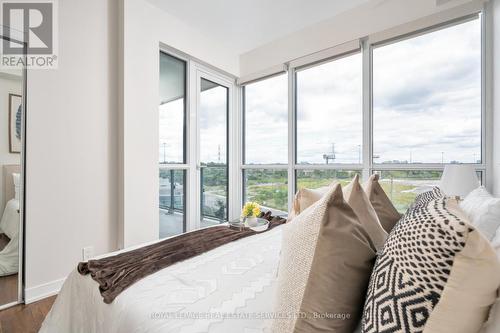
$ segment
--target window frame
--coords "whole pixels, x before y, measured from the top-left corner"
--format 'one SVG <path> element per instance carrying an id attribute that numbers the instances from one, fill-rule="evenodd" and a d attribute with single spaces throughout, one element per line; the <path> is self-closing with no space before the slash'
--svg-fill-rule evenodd
<path id="1" fill-rule="evenodd" d="M 240 127 L 241 137 L 241 153 L 239 173 L 239 178 L 241 187 L 239 192 L 241 196 L 239 199 L 240 206 L 242 206 L 246 200 L 246 192 L 245 171 L 250 170 L 270 170 L 274 171 L 281 170 L 288 170 L 288 207 L 291 207 L 290 194 L 290 189 L 293 185 L 290 181 L 290 145 L 289 141 L 290 135 L 290 126 L 288 126 L 288 159 L 287 164 L 246 164 L 246 121 L 245 123 L 246 115 L 246 94 L 245 89 L 247 85 L 275 77 L 281 75 L 285 75 L 289 83 L 289 77 L 287 71 L 279 70 L 279 71 L 260 77 L 261 78 L 251 80 L 240 85 L 241 99 L 240 103 L 241 117 Z M 288 101 L 288 120 L 290 117 L 290 97 L 289 86 L 287 95 Z"/>
<path id="2" fill-rule="evenodd" d="M 477 19 L 481 27 L 481 124 L 481 163 L 461 163 L 473 165 L 477 171 L 481 171 L 483 175 L 487 174 L 486 170 L 487 160 L 490 160 L 486 154 L 486 136 L 487 132 L 486 121 L 486 112 L 485 103 L 486 97 L 485 92 L 486 88 L 485 57 L 486 52 L 485 47 L 485 16 L 483 11 L 464 16 L 410 32 L 372 43 L 368 37 L 366 44 L 370 64 L 368 73 L 370 85 L 369 91 L 370 101 L 369 107 L 370 119 L 370 154 L 369 158 L 370 168 L 370 175 L 375 171 L 394 170 L 443 170 L 446 163 L 392 163 L 388 164 L 378 163 L 374 163 L 374 121 L 373 117 L 374 113 L 373 78 L 373 53 L 374 49 L 427 34 L 445 29 Z"/>
<path id="3" fill-rule="evenodd" d="M 185 66 L 184 75 L 184 98 L 183 113 L 184 111 L 183 120 L 184 120 L 183 125 L 183 163 L 158 163 L 166 166 L 171 165 L 182 165 L 187 164 L 187 146 L 188 124 L 188 101 L 189 97 L 188 94 L 189 86 L 188 82 L 189 64 L 188 60 L 185 59 L 176 55 L 173 55 L 167 52 L 160 48 L 159 52 L 161 58 L 161 54 L 168 56 L 183 62 Z"/>
<path id="4" fill-rule="evenodd" d="M 226 155 L 225 153 L 226 161 L 225 165 L 227 181 L 226 182 L 226 215 L 223 221 L 226 221 L 230 219 L 230 203 L 229 192 L 230 188 L 229 184 L 230 172 L 230 149 L 231 144 L 229 138 L 231 100 L 232 101 L 230 92 L 232 88 L 231 87 L 231 83 L 214 76 L 213 73 L 207 73 L 206 71 L 198 69 L 197 80 L 197 89 L 199 90 L 197 93 L 198 99 L 197 110 L 201 112 L 200 106 L 201 98 L 201 81 L 203 80 L 208 81 L 226 89 L 226 108 L 225 112 L 226 116 Z M 197 139 L 198 150 L 197 148 L 198 159 L 197 168 L 200 172 L 199 176 L 200 176 L 199 182 L 200 196 L 200 224 L 204 217 L 203 210 L 203 201 L 201 200 L 203 187 L 203 184 L 201 180 L 201 171 L 203 168 L 200 155 L 201 151 L 201 147 Z M 201 118 L 197 116 L 197 134 L 201 139 L 199 123 Z M 215 221 L 219 221 L 214 217 L 206 216 L 207 219 Z M 204 168 L 210 168 L 209 166 Z"/>
<path id="5" fill-rule="evenodd" d="M 280 168 L 280 166 L 285 166 L 288 164 L 271 164 L 267 163 L 263 164 L 247 164 L 246 161 L 246 99 L 246 86 L 252 84 L 282 75 L 288 76 L 286 71 L 280 71 L 278 72 L 264 76 L 263 77 L 246 82 L 240 86 L 241 92 L 241 126 L 242 145 L 241 154 L 242 168 L 250 168 L 255 165 L 260 166 L 268 166 L 271 168 Z"/>
<path id="6" fill-rule="evenodd" d="M 352 56 L 359 54 L 361 57 L 361 81 L 363 81 L 363 54 L 361 46 L 359 47 L 319 61 L 297 67 L 291 68 L 293 72 L 293 85 L 294 101 L 293 106 L 294 128 L 293 127 L 294 135 L 294 148 L 295 152 L 294 159 L 294 169 L 300 169 L 301 166 L 313 166 L 317 169 L 332 169 L 332 167 L 322 168 L 327 165 L 332 166 L 338 170 L 350 170 L 357 169 L 361 166 L 362 167 L 364 159 L 363 153 L 361 152 L 361 163 L 333 163 L 329 164 L 307 163 L 300 163 L 297 161 L 298 153 L 298 146 L 297 142 L 298 134 L 298 109 L 297 105 L 298 93 L 297 86 L 298 78 L 297 74 L 302 71 L 333 62 Z M 362 138 L 361 143 L 363 143 L 363 83 L 361 85 L 361 107 L 360 111 L 362 116 L 361 125 L 361 134 Z"/>
<path id="7" fill-rule="evenodd" d="M 179 170 L 184 171 L 183 197 L 183 224 L 182 228 L 184 233 L 188 229 L 187 224 L 189 212 L 188 211 L 189 200 L 188 196 L 189 172 L 189 135 L 190 121 L 188 115 L 190 112 L 190 97 L 191 93 L 189 88 L 190 84 L 189 80 L 189 76 L 191 64 L 188 58 L 174 52 L 172 52 L 166 48 L 160 47 L 159 50 L 159 60 L 163 54 L 183 62 L 185 64 L 184 71 L 184 113 L 183 136 L 183 163 L 162 163 L 158 161 L 158 175 L 160 170 L 167 171 L 175 171 Z M 164 210 L 158 202 L 158 207 L 159 211 Z"/>
<path id="8" fill-rule="evenodd" d="M 390 164 L 374 163 L 373 158 L 374 154 L 373 145 L 374 140 L 373 115 L 373 52 L 374 48 L 400 41 L 454 26 L 477 18 L 481 27 L 481 87 L 481 163 L 473 163 L 476 171 L 481 173 L 483 184 L 490 186 L 490 172 L 491 150 L 489 146 L 492 141 L 492 135 L 487 123 L 492 109 L 486 103 L 488 97 L 487 92 L 491 84 L 487 79 L 487 42 L 486 38 L 487 20 L 484 9 L 480 9 L 466 15 L 449 19 L 439 23 L 416 28 L 412 25 L 390 31 L 391 36 L 386 33 L 370 35 L 359 40 L 359 48 L 354 48 L 351 43 L 351 49 L 341 48 L 343 52 L 333 55 L 331 50 L 326 50 L 324 58 L 305 56 L 304 59 L 315 59 L 309 63 L 299 60 L 295 60 L 285 65 L 288 81 L 288 165 L 252 165 L 244 164 L 245 116 L 245 85 L 284 73 L 281 71 L 253 80 L 240 85 L 241 96 L 240 105 L 240 115 L 242 119 L 240 127 L 242 141 L 241 150 L 240 167 L 241 205 L 245 199 L 244 170 L 249 169 L 288 169 L 288 207 L 292 207 L 292 203 L 297 187 L 297 171 L 306 170 L 326 170 L 331 169 L 351 171 L 361 171 L 364 180 L 377 171 L 407 170 L 443 170 L 446 164 L 436 163 Z M 361 52 L 362 64 L 362 164 L 297 164 L 297 159 L 297 71 L 315 66 L 357 53 Z M 299 63 L 300 65 L 293 67 L 292 63 Z"/>

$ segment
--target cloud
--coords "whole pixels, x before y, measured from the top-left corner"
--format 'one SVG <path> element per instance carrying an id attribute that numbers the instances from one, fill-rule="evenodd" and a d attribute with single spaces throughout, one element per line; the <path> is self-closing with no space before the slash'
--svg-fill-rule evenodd
<path id="1" fill-rule="evenodd" d="M 393 160 L 409 160 L 410 153 L 414 162 L 436 163 L 453 161 L 472 162 L 480 158 L 481 146 L 481 94 L 480 29 L 478 20 L 469 22 L 443 30 L 375 49 L 374 54 L 374 153 L 381 156 L 378 162 Z"/>

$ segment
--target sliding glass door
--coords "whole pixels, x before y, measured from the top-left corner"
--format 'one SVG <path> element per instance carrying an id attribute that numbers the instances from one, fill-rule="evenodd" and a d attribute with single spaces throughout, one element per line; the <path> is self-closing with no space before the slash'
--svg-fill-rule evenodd
<path id="1" fill-rule="evenodd" d="M 230 114 L 234 91 L 234 79 L 216 71 L 184 55 L 169 51 L 159 51 L 159 133 L 158 152 L 159 174 L 159 239 L 224 222 L 236 214 L 228 210 L 230 194 L 229 186 L 231 175 L 229 168 L 231 158 L 235 158 L 235 152 L 229 150 L 229 122 L 235 120 Z M 239 199 L 237 204 L 230 207 L 239 206 Z"/>

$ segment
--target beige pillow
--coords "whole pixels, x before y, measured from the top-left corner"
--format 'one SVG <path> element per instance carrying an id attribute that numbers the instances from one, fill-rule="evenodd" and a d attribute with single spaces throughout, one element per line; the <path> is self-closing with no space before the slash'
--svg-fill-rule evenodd
<path id="1" fill-rule="evenodd" d="M 296 317 L 298 314 L 313 259 L 317 239 L 322 222 L 328 217 L 328 209 L 331 204 L 332 198 L 342 192 L 339 183 L 329 189 L 326 194 L 300 214 L 295 217 L 293 223 L 288 223 L 283 226 L 283 235 L 280 261 L 278 273 L 275 302 L 275 313 L 281 317 L 274 320 L 272 330 L 273 333 L 282 332 L 290 333 L 293 329 Z"/>
<path id="2" fill-rule="evenodd" d="M 335 182 L 330 185 L 325 187 L 321 187 L 316 189 L 311 189 L 303 188 L 298 191 L 295 195 L 292 208 L 288 215 L 288 221 L 290 221 L 317 201 L 325 194 L 327 193 L 331 186 L 337 183 Z"/>
<path id="3" fill-rule="evenodd" d="M 377 215 L 364 190 L 359 182 L 359 176 L 357 174 L 351 182 L 351 183 L 343 189 L 344 198 L 352 209 L 370 237 L 370 240 L 377 251 L 382 249 L 388 235 L 382 226 Z"/>
<path id="4" fill-rule="evenodd" d="M 486 238 L 471 226 L 464 213 L 459 208 L 456 200 L 444 197 L 439 188 L 433 190 L 417 197 L 416 202 L 398 223 L 390 234 L 374 268 L 366 298 L 363 319 L 363 333 L 386 331 L 436 333 L 459 333 L 478 332 L 487 318 L 491 306 L 495 301 L 500 283 L 500 264 L 494 250 Z"/>
<path id="5" fill-rule="evenodd" d="M 497 292 L 497 297 L 495 302 L 492 306 L 489 313 L 487 322 L 483 326 L 479 333 L 498 333 L 500 326 L 500 288 Z M 496 235 L 493 241 L 489 243 L 493 246 L 500 264 L 500 231 L 497 231 Z M 462 208 L 463 201 L 460 205 L 461 209 Z"/>
<path id="6" fill-rule="evenodd" d="M 380 222 L 382 226 L 383 226 L 387 233 L 389 233 L 402 216 L 396 209 L 393 205 L 391 201 L 388 197 L 379 183 L 379 175 L 374 173 L 364 185 L 365 191 L 373 207 L 376 212 Z"/>
<path id="7" fill-rule="evenodd" d="M 487 322 L 485 323 L 479 333 L 497 333 L 500 328 L 500 288 L 497 292 L 497 297 L 496 302 L 492 305 Z"/>
<path id="8" fill-rule="evenodd" d="M 288 215 L 288 222 L 292 220 L 296 216 L 306 209 L 321 198 L 330 188 L 338 183 L 337 181 L 333 181 L 329 186 L 322 187 L 315 189 L 302 188 L 295 194 L 292 208 Z M 352 187 L 352 182 L 343 188 L 344 198 L 348 198 L 350 192 Z M 360 176 L 356 175 L 358 178 Z"/>
<path id="9" fill-rule="evenodd" d="M 327 216 L 321 225 L 312 263 L 300 309 L 301 316 L 297 320 L 293 332 L 318 332 L 353 333 L 360 320 L 366 291 L 376 256 L 376 249 L 370 234 L 366 231 L 370 230 L 377 235 L 377 240 L 381 240 L 387 235 L 378 222 L 375 211 L 368 213 L 371 206 L 359 183 L 359 179 L 357 175 L 352 182 L 352 190 L 349 198 L 357 207 L 363 217 L 362 220 L 344 199 L 339 185 L 330 199 Z"/>

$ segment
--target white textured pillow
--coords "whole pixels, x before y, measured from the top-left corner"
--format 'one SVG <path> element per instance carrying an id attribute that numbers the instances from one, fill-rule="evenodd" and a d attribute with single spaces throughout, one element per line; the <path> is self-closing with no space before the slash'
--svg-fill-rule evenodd
<path id="1" fill-rule="evenodd" d="M 460 204 L 460 208 L 464 211 L 469 218 L 477 213 L 478 208 L 481 206 L 484 201 L 492 198 L 491 194 L 486 190 L 484 186 L 481 186 L 469 193 L 465 198 Z"/>
<path id="2" fill-rule="evenodd" d="M 330 199 L 336 187 L 332 186 L 324 196 L 294 218 L 293 223 L 288 223 L 283 226 L 283 235 L 282 248 L 278 274 L 275 304 L 275 311 L 279 316 L 283 316 L 273 322 L 272 333 L 283 332 L 292 332 L 295 324 L 296 318 L 292 317 L 298 314 L 310 271 L 320 227 L 323 220 L 327 214 Z M 286 319 L 285 316 L 293 316 Z"/>
<path id="3" fill-rule="evenodd" d="M 474 226 L 490 241 L 494 238 L 495 234 L 500 226 L 500 198 L 495 198 L 482 186 L 470 193 L 460 205 L 461 209 L 465 212 Z"/>
<path id="4" fill-rule="evenodd" d="M 13 176 L 13 180 L 15 191 L 15 199 L 18 200 L 19 200 L 20 196 L 20 182 L 21 184 L 20 178 L 20 174 L 18 173 L 13 173 L 12 176 Z"/>
<path id="5" fill-rule="evenodd" d="M 492 240 L 491 243 L 496 252 L 499 259 L 500 261 L 500 228 L 498 228 L 495 235 Z"/>

